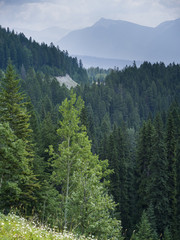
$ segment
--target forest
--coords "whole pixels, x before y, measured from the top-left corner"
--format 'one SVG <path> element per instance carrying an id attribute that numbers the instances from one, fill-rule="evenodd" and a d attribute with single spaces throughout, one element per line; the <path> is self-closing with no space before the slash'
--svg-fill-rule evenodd
<path id="1" fill-rule="evenodd" d="M 21 34 L 17 34 L 6 29 L 0 28 L 0 197 L 0 212 L 6 215 L 12 211 L 27 218 L 34 216 L 42 223 L 55 227 L 60 231 L 66 230 L 87 236 L 92 235 L 97 239 L 152 240 L 178 240 L 180 233 L 180 65 L 172 63 L 167 66 L 163 63 L 153 63 L 145 62 L 139 67 L 134 64 L 121 70 L 117 69 L 105 70 L 97 68 L 84 69 L 83 64 L 53 45 L 39 44 Z M 68 74 L 79 84 L 76 88 L 69 90 L 64 86 L 60 86 L 55 76 Z"/>

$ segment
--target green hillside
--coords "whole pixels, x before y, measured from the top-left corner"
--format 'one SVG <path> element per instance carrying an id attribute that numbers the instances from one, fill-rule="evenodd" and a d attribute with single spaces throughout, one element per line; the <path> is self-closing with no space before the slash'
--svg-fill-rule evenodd
<path id="1" fill-rule="evenodd" d="M 19 217 L 14 214 L 10 214 L 6 216 L 2 214 L 0 216 L 0 238 L 3 240 L 7 239 L 10 240 L 18 239 L 35 240 L 43 239 L 44 240 L 78 240 L 76 239 L 83 240 L 88 240 L 95 239 L 95 238 L 79 236 L 68 232 L 61 233 L 57 231 L 57 227 L 56 229 L 52 229 L 43 225 L 37 226 L 38 224 L 31 220 L 28 221 L 22 217 Z"/>
<path id="2" fill-rule="evenodd" d="M 78 62 L 77 58 L 71 57 L 69 56 L 67 51 L 60 51 L 59 47 L 55 47 L 52 42 L 49 46 L 44 43 L 40 44 L 30 38 L 31 39 L 27 39 L 23 33 L 17 34 L 13 31 L 7 30 L 1 27 L 0 28 L 0 68 L 5 70 L 7 66 L 8 60 L 9 58 L 18 70 L 21 73 L 28 70 L 31 66 L 36 70 L 56 76 L 60 75 L 63 76 L 68 74 L 72 77 L 74 81 L 81 82 L 87 82 L 87 76 L 86 71 L 82 67 L 81 62 Z"/>

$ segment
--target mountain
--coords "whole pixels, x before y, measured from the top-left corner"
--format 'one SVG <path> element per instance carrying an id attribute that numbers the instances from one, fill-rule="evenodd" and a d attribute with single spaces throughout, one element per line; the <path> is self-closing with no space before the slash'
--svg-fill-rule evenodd
<path id="1" fill-rule="evenodd" d="M 150 62 L 162 61 L 166 63 L 175 62 L 180 62 L 180 49 L 179 45 L 180 39 L 180 19 L 165 22 L 161 24 L 154 28 L 150 27 L 143 26 L 129 22 L 125 21 L 117 20 L 111 20 L 102 18 L 96 23 L 93 26 L 71 32 L 61 39 L 58 43 L 61 49 L 67 50 L 70 54 L 102 58 L 121 59 L 121 60 L 152 61 Z"/>
<path id="2" fill-rule="evenodd" d="M 40 43 L 44 42 L 48 44 L 52 43 L 50 42 L 56 43 L 59 39 L 60 38 L 64 37 L 69 31 L 69 30 L 63 28 L 57 27 L 51 27 L 38 31 L 32 30 L 19 28 L 13 29 L 19 33 L 23 32 L 26 36 L 26 37 L 30 38 L 30 37 L 36 41 Z"/>

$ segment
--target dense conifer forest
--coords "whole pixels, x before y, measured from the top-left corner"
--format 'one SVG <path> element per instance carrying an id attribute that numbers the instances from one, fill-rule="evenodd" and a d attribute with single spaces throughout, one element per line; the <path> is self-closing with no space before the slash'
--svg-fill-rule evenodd
<path id="1" fill-rule="evenodd" d="M 26 217 L 35 216 L 42 223 L 55 227 L 60 231 L 64 229 L 88 236 L 93 234 L 97 239 L 166 240 L 178 240 L 180 235 L 180 65 L 173 63 L 167 66 L 163 63 L 154 63 L 144 62 L 139 68 L 135 64 L 122 70 L 116 69 L 106 71 L 98 68 L 86 71 L 81 63 L 53 45 L 39 44 L 24 36 L 1 28 L 0 33 L 0 177 L 0 212 L 7 214 L 12 211 Z M 76 88 L 69 90 L 64 86 L 60 86 L 55 76 L 68 73 L 79 84 Z"/>
<path id="2" fill-rule="evenodd" d="M 13 31 L 7 30 L 0 26 L 0 68 L 5 69 L 7 65 L 8 59 L 10 58 L 13 64 L 22 74 L 25 74 L 25 70 L 30 69 L 28 68 L 33 67 L 36 71 L 40 71 L 46 74 L 50 74 L 54 76 L 69 74 L 76 82 L 87 82 L 87 75 L 86 71 L 82 67 L 82 62 L 78 62 L 77 58 L 70 57 L 67 51 L 60 51 L 59 47 L 55 47 L 52 42 L 49 47 L 47 44 L 43 43 L 40 44 L 36 42 L 31 38 L 28 40 L 23 33 L 17 34 Z"/>

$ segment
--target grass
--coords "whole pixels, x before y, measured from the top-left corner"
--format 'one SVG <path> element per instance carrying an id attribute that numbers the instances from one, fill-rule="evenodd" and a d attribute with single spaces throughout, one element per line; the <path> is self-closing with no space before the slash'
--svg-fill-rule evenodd
<path id="1" fill-rule="evenodd" d="M 93 238 L 87 237 L 89 238 L 82 236 L 77 236 L 71 233 L 66 232 L 62 233 L 57 232 L 53 229 L 43 226 L 37 227 L 35 223 L 31 221 L 31 222 L 28 221 L 21 217 L 17 216 L 13 214 L 10 214 L 6 216 L 2 214 L 0 214 L 0 239 L 3 240 L 40 240 L 38 239 L 47 240 L 96 240 L 92 237 Z"/>

